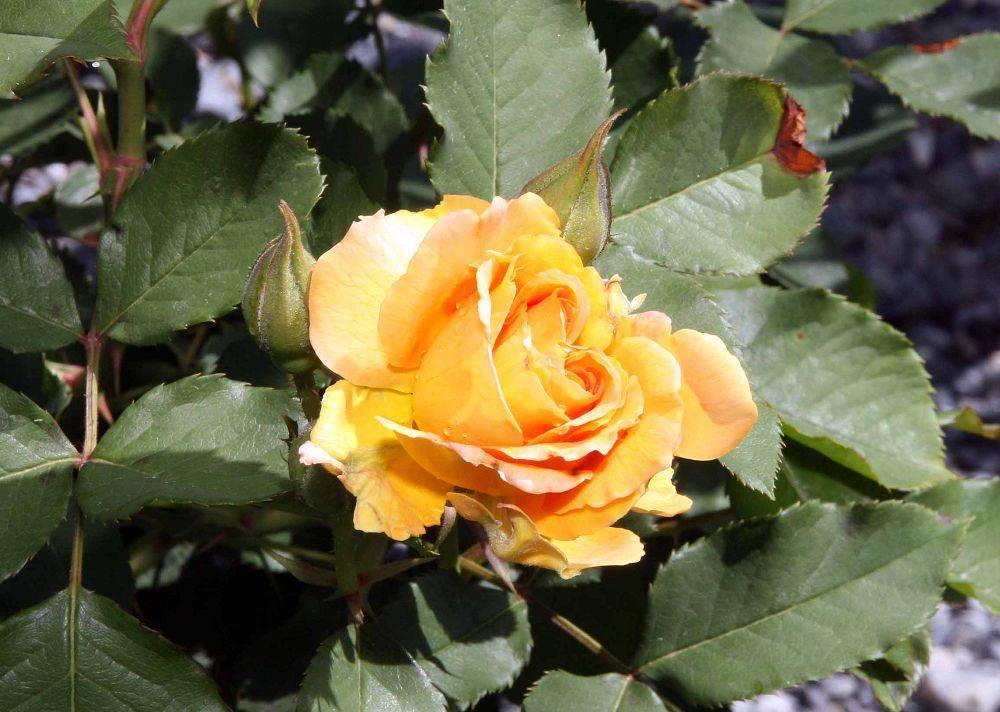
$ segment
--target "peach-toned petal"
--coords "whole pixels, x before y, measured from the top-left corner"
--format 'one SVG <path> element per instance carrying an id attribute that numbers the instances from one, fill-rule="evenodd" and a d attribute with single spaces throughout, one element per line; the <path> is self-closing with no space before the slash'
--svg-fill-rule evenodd
<path id="1" fill-rule="evenodd" d="M 746 375 L 738 359 L 728 351 L 723 342 L 716 336 L 685 329 L 673 333 L 666 345 L 680 363 L 683 379 L 681 394 L 684 404 L 684 413 L 681 440 L 677 453 L 680 457 L 697 460 L 711 460 L 722 456 L 737 446 L 749 432 L 756 420 L 757 412 Z"/>
<path id="2" fill-rule="evenodd" d="M 506 327 L 503 339 L 494 349 L 494 361 L 500 386 L 506 401 L 525 438 L 530 438 L 568 420 L 566 413 L 552 398 L 543 385 L 538 373 L 538 357 L 531 343 L 531 333 L 524 314 L 517 322 Z"/>
<path id="3" fill-rule="evenodd" d="M 310 341 L 318 357 L 331 370 L 359 385 L 409 391 L 414 372 L 391 367 L 378 341 L 379 312 L 390 286 L 406 271 L 407 265 L 434 221 L 430 217 L 406 211 L 386 215 L 381 211 L 353 224 L 346 236 L 319 259 L 311 274 L 309 293 Z"/>
<path id="4" fill-rule="evenodd" d="M 473 464 L 463 458 L 456 450 L 456 443 L 451 443 L 433 434 L 420 431 L 389 421 L 384 421 L 384 425 L 395 432 L 400 443 L 413 459 L 439 479 L 457 486 L 490 495 L 515 495 L 519 490 L 501 480 L 497 471 L 489 467 Z"/>
<path id="5" fill-rule="evenodd" d="M 434 341 L 420 364 L 414 384 L 414 418 L 419 429 L 439 434 L 450 441 L 495 445 L 522 444 L 523 435 L 504 398 L 493 361 L 492 350 L 496 335 L 493 331 L 496 313 L 505 316 L 515 293 L 508 266 L 499 265 L 506 276 L 494 286 L 494 260 L 490 259 L 476 270 L 479 299 L 468 300 L 449 321 Z"/>
<path id="6" fill-rule="evenodd" d="M 478 229 L 480 217 L 470 209 L 446 214 L 436 222 L 412 257 L 404 274 L 388 289 L 381 307 L 378 325 L 379 342 L 391 364 L 400 368 L 416 368 L 429 345 L 455 314 L 456 306 L 475 293 L 475 270 L 487 257 L 488 245 Z"/>
<path id="7" fill-rule="evenodd" d="M 641 539 L 634 533 L 625 529 L 608 527 L 572 540 L 550 540 L 550 544 L 560 551 L 567 561 L 567 565 L 559 572 L 562 578 L 571 578 L 584 569 L 603 566 L 627 565 L 639 561 L 645 552 Z"/>
<path id="8" fill-rule="evenodd" d="M 516 238 L 527 235 L 547 235 L 556 236 L 560 235 L 560 222 L 557 214 L 538 195 L 531 193 L 526 193 L 508 202 L 500 198 L 494 198 L 490 208 L 482 214 L 481 230 L 488 238 L 490 249 L 501 251 L 508 250 Z"/>
<path id="9" fill-rule="evenodd" d="M 613 355 L 628 372 L 637 378 L 642 388 L 645 409 L 637 424 L 625 433 L 607 456 L 593 467 L 593 477 L 576 488 L 558 495 L 548 495 L 544 502 L 518 501 L 544 534 L 554 538 L 572 538 L 595 531 L 614 522 L 624 514 L 641 494 L 646 483 L 657 473 L 670 466 L 681 432 L 682 405 L 680 397 L 680 369 L 671 354 L 654 342 L 643 337 L 629 337 L 615 344 Z"/>
<path id="10" fill-rule="evenodd" d="M 377 417 L 381 416 L 397 422 L 409 422 L 412 418 L 412 397 L 408 394 L 382 389 L 372 389 L 354 385 L 347 381 L 341 380 L 328 387 L 323 397 L 320 415 L 310 433 L 310 441 L 321 448 L 331 457 L 341 462 L 345 461 L 356 448 L 363 445 L 373 445 L 396 441 L 395 435 L 378 422 Z"/>
<path id="11" fill-rule="evenodd" d="M 672 482 L 673 470 L 668 469 L 656 474 L 649 482 L 645 492 L 633 505 L 632 511 L 664 517 L 673 517 L 688 511 L 692 505 L 692 500 L 685 496 L 678 493 Z"/>
<path id="12" fill-rule="evenodd" d="M 614 523 L 626 515 L 641 494 L 641 489 L 618 500 L 611 501 L 599 507 L 581 506 L 561 512 L 562 506 L 573 495 L 573 491 L 559 494 L 533 495 L 523 495 L 516 498 L 515 502 L 532 520 L 543 535 L 552 539 L 567 540 L 593 533 Z M 586 486 L 591 480 L 580 487 Z"/>
<path id="13" fill-rule="evenodd" d="M 598 272 L 593 267 L 586 267 L 579 275 L 584 287 L 590 307 L 590 312 L 583 328 L 577 340 L 578 345 L 599 350 L 606 350 L 610 345 L 613 337 L 614 327 L 609 314 L 605 285 Z"/>
<path id="14" fill-rule="evenodd" d="M 338 477 L 357 500 L 354 513 L 354 527 L 361 531 L 376 533 L 381 532 L 398 541 L 424 534 L 427 526 L 437 524 L 440 520 L 450 485 L 437 479 L 417 464 L 398 443 L 359 447 L 345 462 L 343 474 Z"/>
<path id="15" fill-rule="evenodd" d="M 571 350 L 566 357 L 564 369 L 549 369 L 549 380 L 545 383 L 556 402 L 563 406 L 572 419 L 555 427 L 535 438 L 533 442 L 558 442 L 587 426 L 600 427 L 602 419 L 619 411 L 625 403 L 629 384 L 629 374 L 624 370 L 619 362 L 606 353 L 590 349 Z M 571 388 L 579 388 L 590 397 L 585 400 L 575 399 Z"/>
<path id="16" fill-rule="evenodd" d="M 526 492 L 536 494 L 568 491 L 592 476 L 588 470 L 574 470 L 563 467 L 550 467 L 540 463 L 508 461 L 499 457 L 478 446 L 451 441 L 431 433 L 413 429 L 383 419 L 384 426 L 395 432 L 401 443 L 414 458 L 439 478 L 467 488 L 490 494 Z M 503 483 L 510 487 L 499 487 Z"/>
<path id="17" fill-rule="evenodd" d="M 479 215 L 486 211 L 490 206 L 489 202 L 476 197 L 460 195 L 445 195 L 439 204 L 432 208 L 426 209 L 419 213 L 437 220 L 450 213 L 462 210 L 471 210 Z"/>

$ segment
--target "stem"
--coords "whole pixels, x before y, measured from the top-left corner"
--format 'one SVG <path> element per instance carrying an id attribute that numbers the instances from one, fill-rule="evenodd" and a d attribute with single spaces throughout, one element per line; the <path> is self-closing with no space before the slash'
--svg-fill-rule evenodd
<path id="1" fill-rule="evenodd" d="M 552 609 L 546 604 L 530 595 L 523 589 L 515 587 L 512 591 L 529 605 L 534 606 L 545 613 L 551 622 L 599 658 L 612 670 L 627 675 L 635 676 L 635 671 L 611 653 L 596 639 L 574 623 Z M 499 575 L 466 557 L 462 556 L 458 559 L 459 568 L 498 585 L 504 585 L 503 581 Z"/>
<path id="2" fill-rule="evenodd" d="M 315 422 L 319 416 L 321 407 L 321 400 L 312 371 L 304 373 L 297 373 L 292 376 L 294 384 L 300 399 L 305 416 L 311 422 Z"/>
<path id="3" fill-rule="evenodd" d="M 358 591 L 359 585 L 355 545 L 355 532 L 352 519 L 348 516 L 347 511 L 342 511 L 335 517 L 332 526 L 334 545 L 335 569 L 339 587 L 344 594 L 352 620 L 359 625 L 363 618 L 362 601 Z"/>
<path id="4" fill-rule="evenodd" d="M 119 125 L 117 151 L 115 166 L 117 174 L 112 197 L 112 206 L 116 208 L 124 192 L 142 169 L 145 163 L 146 95 L 144 70 L 145 66 L 144 61 L 124 60 L 117 60 L 112 63 L 118 83 L 118 95 Z"/>
<path id="5" fill-rule="evenodd" d="M 708 529 L 726 524 L 735 519 L 736 514 L 730 507 L 689 517 L 684 517 L 665 520 L 656 524 L 656 534 L 676 534 L 693 529 Z"/>
<path id="6" fill-rule="evenodd" d="M 368 8 L 372 17 L 374 41 L 379 61 L 379 74 L 387 86 L 389 81 L 388 59 L 383 36 L 379 24 L 379 20 L 381 13 L 381 0 L 366 0 Z"/>

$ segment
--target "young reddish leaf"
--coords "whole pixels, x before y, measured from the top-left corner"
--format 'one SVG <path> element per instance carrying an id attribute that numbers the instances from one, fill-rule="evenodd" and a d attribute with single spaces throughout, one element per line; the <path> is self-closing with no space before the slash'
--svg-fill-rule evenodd
<path id="1" fill-rule="evenodd" d="M 820 158 L 806 149 L 804 145 L 806 133 L 806 112 L 789 94 L 785 100 L 784 112 L 776 139 L 774 153 L 782 167 L 791 172 L 804 176 L 826 169 L 825 162 Z"/>
<path id="2" fill-rule="evenodd" d="M 951 50 L 958 46 L 962 40 L 961 36 L 941 42 L 924 44 L 913 44 L 912 47 L 918 52 L 926 54 L 937 54 Z"/>

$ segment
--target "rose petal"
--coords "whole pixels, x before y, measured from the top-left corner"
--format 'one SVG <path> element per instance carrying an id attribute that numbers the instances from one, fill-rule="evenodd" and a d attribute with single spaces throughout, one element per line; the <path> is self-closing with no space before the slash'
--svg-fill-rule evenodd
<path id="1" fill-rule="evenodd" d="M 673 517 L 688 511 L 693 504 L 691 499 L 678 493 L 672 481 L 673 469 L 668 469 L 656 474 L 647 485 L 645 493 L 638 499 L 632 507 L 632 511 L 664 517 Z"/>
<path id="2" fill-rule="evenodd" d="M 412 417 L 412 396 L 390 390 L 372 389 L 354 385 L 347 381 L 341 380 L 328 387 L 324 393 L 320 415 L 310 432 L 310 441 L 322 449 L 331 457 L 341 462 L 345 461 L 358 446 L 397 442 L 395 434 L 381 425 L 377 418 L 383 416 L 394 421 L 409 422 Z"/>
<path id="3" fill-rule="evenodd" d="M 414 372 L 391 367 L 378 341 L 379 311 L 391 284 L 403 274 L 410 259 L 434 221 L 431 217 L 406 211 L 386 215 L 382 211 L 353 223 L 346 236 L 319 259 L 311 274 L 309 293 L 310 341 L 318 357 L 331 370 L 359 385 L 410 391 Z"/>
<path id="4" fill-rule="evenodd" d="M 746 375 L 738 359 L 730 353 L 719 337 L 682 328 L 670 337 L 668 348 L 680 362 L 683 379 L 681 394 L 684 404 L 684 414 L 681 441 L 677 451 L 678 456 L 695 460 L 712 460 L 726 454 L 740 443 L 754 425 L 757 414 Z"/>
<path id="5" fill-rule="evenodd" d="M 562 578 L 566 579 L 574 577 L 584 569 L 605 566 L 626 565 L 640 561 L 644 553 L 644 547 L 640 538 L 634 533 L 625 529 L 609 527 L 572 540 L 548 540 L 567 559 L 567 565 L 559 573 Z"/>

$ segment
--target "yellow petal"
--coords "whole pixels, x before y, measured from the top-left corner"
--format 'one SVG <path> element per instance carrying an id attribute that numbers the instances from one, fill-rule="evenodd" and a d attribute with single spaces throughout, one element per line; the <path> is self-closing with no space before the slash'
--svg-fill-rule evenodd
<path id="1" fill-rule="evenodd" d="M 324 394 L 319 418 L 310 433 L 310 440 L 340 462 L 344 462 L 357 447 L 364 445 L 396 442 L 396 436 L 378 422 L 377 417 L 382 416 L 397 422 L 409 422 L 412 418 L 412 396 L 390 390 L 372 389 L 354 385 L 342 379 L 329 387 Z"/>
<path id="2" fill-rule="evenodd" d="M 620 499 L 609 502 L 599 507 L 582 506 L 559 512 L 560 507 L 573 493 L 534 495 L 523 495 L 516 498 L 516 503 L 532 520 L 543 535 L 553 539 L 568 540 L 591 534 L 612 524 L 626 515 L 641 494 L 641 489 Z M 591 480 L 580 487 L 586 486 Z"/>
<path id="3" fill-rule="evenodd" d="M 692 502 L 689 498 L 678 493 L 672 481 L 673 469 L 666 469 L 655 475 L 648 484 L 645 493 L 633 504 L 632 511 L 664 517 L 674 517 L 687 511 L 692 507 Z"/>
<path id="4" fill-rule="evenodd" d="M 423 358 L 414 383 L 414 418 L 420 430 L 435 433 L 454 442 L 498 445 L 523 443 L 523 435 L 503 395 L 493 360 L 492 351 L 497 335 L 493 333 L 495 322 L 500 322 L 507 312 L 514 295 L 514 287 L 507 266 L 495 264 L 491 258 L 476 270 L 478 299 L 468 300 L 447 323 Z M 494 285 L 495 269 L 503 269 L 505 276 L 498 284 Z"/>
<path id="5" fill-rule="evenodd" d="M 450 213 L 462 210 L 471 210 L 479 215 L 486 211 L 490 206 L 489 202 L 476 197 L 461 195 L 445 195 L 440 203 L 433 208 L 427 209 L 420 213 L 436 220 Z"/>
<path id="6" fill-rule="evenodd" d="M 681 441 L 677 452 L 678 456 L 695 460 L 712 460 L 726 454 L 740 443 L 754 425 L 757 415 L 747 378 L 738 359 L 730 353 L 719 337 L 685 329 L 674 332 L 667 345 L 680 364 L 683 376 L 682 398 L 684 403 L 684 413 Z"/>
<path id="7" fill-rule="evenodd" d="M 644 548 L 640 538 L 632 532 L 625 529 L 609 527 L 572 540 L 550 540 L 551 544 L 560 551 L 567 561 L 567 565 L 559 572 L 562 578 L 567 579 L 575 576 L 584 569 L 603 566 L 627 565 L 639 561 L 644 554 Z"/>
<path id="8" fill-rule="evenodd" d="M 407 265 L 435 220 L 431 217 L 406 211 L 385 215 L 382 211 L 353 223 L 346 236 L 319 259 L 311 274 L 309 293 L 310 340 L 318 357 L 331 370 L 359 385 L 409 391 L 414 373 L 390 365 L 378 341 L 378 325 L 380 309 L 390 286 L 405 272 Z"/>
<path id="9" fill-rule="evenodd" d="M 428 432 L 417 430 L 384 420 L 383 424 L 394 432 L 412 457 L 439 478 L 459 486 L 489 494 L 499 494 L 564 492 L 575 487 L 591 476 L 588 471 L 569 468 L 562 462 L 560 467 L 548 467 L 543 463 L 521 462 L 506 460 L 479 446 L 449 440 Z"/>
<path id="10" fill-rule="evenodd" d="M 361 531 L 385 534 L 393 539 L 401 541 L 410 537 L 424 534 L 427 526 L 437 524 L 441 518 L 449 485 L 435 478 L 415 462 L 398 443 L 384 443 L 380 445 L 358 447 L 344 463 L 344 472 L 339 476 L 345 486 L 357 499 L 354 515 L 354 527 Z"/>

